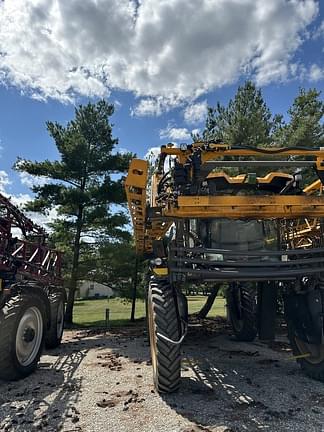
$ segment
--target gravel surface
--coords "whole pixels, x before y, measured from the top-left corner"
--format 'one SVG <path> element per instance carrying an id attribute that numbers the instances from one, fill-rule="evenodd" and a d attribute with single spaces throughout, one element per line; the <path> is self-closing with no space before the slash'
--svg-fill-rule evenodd
<path id="1" fill-rule="evenodd" d="M 289 359 L 292 354 L 283 336 L 269 347 L 257 341 L 249 344 L 236 342 L 231 339 L 227 325 L 218 320 L 212 324 L 207 320 L 208 326 L 192 325 L 183 348 L 182 377 L 182 388 L 177 394 L 160 396 L 154 390 L 146 335 L 142 327 L 126 329 L 107 333 L 92 331 L 68 331 L 60 348 L 45 354 L 37 372 L 25 380 L 14 383 L 0 382 L 0 431 L 49 431 L 170 432 L 190 432 L 207 431 L 211 432 L 266 431 L 324 431 L 324 384 L 312 380 L 304 376 L 295 362 Z"/>

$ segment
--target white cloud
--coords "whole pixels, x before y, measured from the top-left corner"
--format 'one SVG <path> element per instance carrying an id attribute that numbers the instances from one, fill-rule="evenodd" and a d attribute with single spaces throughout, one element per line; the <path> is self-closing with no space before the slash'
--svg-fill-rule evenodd
<path id="1" fill-rule="evenodd" d="M 148 160 L 152 163 L 153 161 L 153 164 L 160 153 L 160 147 L 149 147 L 147 151 L 145 155 L 144 154 L 144 159 Z"/>
<path id="2" fill-rule="evenodd" d="M 159 101 L 153 98 L 150 98 L 146 99 L 142 99 L 139 103 L 135 108 L 131 109 L 131 115 L 136 116 L 137 116 L 160 115 L 163 111 L 163 107 L 159 102 Z"/>
<path id="3" fill-rule="evenodd" d="M 315 30 L 313 33 L 312 38 L 316 40 L 316 39 L 323 38 L 324 36 L 324 19 L 320 24 Z"/>
<path id="4" fill-rule="evenodd" d="M 7 198 L 9 198 L 12 203 L 17 206 L 20 207 L 26 203 L 27 201 L 32 199 L 32 197 L 28 194 L 24 194 L 12 195 L 8 190 L 8 186 L 12 184 L 12 181 L 11 181 L 7 172 L 3 170 L 0 170 L 0 193 Z"/>
<path id="5" fill-rule="evenodd" d="M 59 217 L 56 208 L 50 209 L 45 215 L 40 213 L 34 212 L 27 212 L 23 210 L 24 205 L 29 201 L 33 200 L 33 196 L 30 194 L 22 193 L 14 195 L 13 194 L 9 194 L 3 191 L 3 195 L 10 199 L 13 204 L 22 210 L 25 215 L 38 225 L 43 227 L 48 231 L 50 231 L 49 224 Z"/>
<path id="6" fill-rule="evenodd" d="M 132 151 L 128 149 L 123 147 L 119 147 L 116 152 L 117 153 L 124 155 L 131 152 Z"/>
<path id="7" fill-rule="evenodd" d="M 32 212 L 26 212 L 26 216 L 33 220 L 35 223 L 43 227 L 47 232 L 51 232 L 51 228 L 49 226 L 50 223 L 54 222 L 54 220 L 60 218 L 59 214 L 58 216 L 57 208 L 54 207 L 46 213 L 46 215 L 40 213 Z"/>
<path id="8" fill-rule="evenodd" d="M 194 135 L 197 135 L 201 133 L 201 130 L 198 128 L 194 129 L 190 132 Z"/>
<path id="9" fill-rule="evenodd" d="M 12 183 L 10 180 L 7 172 L 3 170 L 0 170 L 0 193 L 5 194 L 5 193 L 7 186 L 11 184 Z"/>
<path id="10" fill-rule="evenodd" d="M 184 118 L 187 123 L 192 124 L 204 122 L 206 120 L 207 112 L 207 102 L 205 99 L 205 101 L 198 103 L 189 105 L 185 108 L 184 113 Z"/>
<path id="11" fill-rule="evenodd" d="M 191 137 L 190 133 L 187 128 L 179 128 L 175 127 L 170 124 L 168 124 L 168 125 L 165 129 L 161 129 L 159 135 L 161 140 L 162 139 L 170 139 L 176 141 L 185 141 L 190 139 Z"/>
<path id="12" fill-rule="evenodd" d="M 233 82 L 246 73 L 254 76 L 260 85 L 275 80 L 283 80 L 289 77 L 291 64 L 294 55 L 306 36 L 307 27 L 318 13 L 318 3 L 314 0 L 243 0 L 201 0 L 198 5 L 196 0 L 89 0 L 85 1 L 75 0 L 11 0 L 0 3 L 0 81 L 18 86 L 34 98 L 43 99 L 50 97 L 69 102 L 77 95 L 90 96 L 107 96 L 112 88 L 135 92 L 136 97 L 145 97 L 134 110 L 136 115 L 158 114 L 173 106 L 171 101 L 177 104 L 194 100 L 199 96 L 213 89 Z"/>
<path id="13" fill-rule="evenodd" d="M 14 205 L 21 209 L 22 209 L 25 204 L 33 199 L 31 195 L 29 194 L 24 193 L 20 193 L 16 195 L 9 194 L 5 192 L 4 195 L 6 195 Z"/>
<path id="14" fill-rule="evenodd" d="M 182 105 L 184 101 L 178 98 L 171 98 L 160 96 L 153 97 L 145 98 L 141 99 L 139 103 L 135 107 L 131 109 L 131 115 L 140 117 L 143 116 L 149 116 L 154 115 L 158 116 L 166 112 L 170 111 L 174 107 Z"/>
<path id="15" fill-rule="evenodd" d="M 50 179 L 45 177 L 36 177 L 29 174 L 25 172 L 19 172 L 19 175 L 21 183 L 26 186 L 30 188 L 31 188 L 34 186 L 42 186 L 49 182 Z"/>
<path id="16" fill-rule="evenodd" d="M 122 106 L 122 104 L 119 100 L 115 99 L 113 102 L 115 111 L 119 110 Z"/>
<path id="17" fill-rule="evenodd" d="M 322 79 L 324 79 L 324 68 L 319 67 L 317 64 L 312 64 L 309 70 L 309 80 L 312 81 L 318 81 Z"/>
<path id="18" fill-rule="evenodd" d="M 22 210 L 26 216 L 32 220 L 35 223 L 43 227 L 47 230 L 49 230 L 48 224 L 54 221 L 58 216 L 56 207 L 52 209 L 45 215 L 34 212 L 24 212 L 22 207 L 29 201 L 33 199 L 32 195 L 27 193 L 12 194 L 8 188 L 12 183 L 7 172 L 3 170 L 0 170 L 0 192 L 2 195 L 10 200 L 10 202 Z M 15 235 L 19 235 L 18 231 Z"/>

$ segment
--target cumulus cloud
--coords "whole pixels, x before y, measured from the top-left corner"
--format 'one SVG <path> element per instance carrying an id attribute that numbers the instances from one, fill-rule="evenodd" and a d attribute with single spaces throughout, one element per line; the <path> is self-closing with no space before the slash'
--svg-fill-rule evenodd
<path id="1" fill-rule="evenodd" d="M 147 151 L 145 155 L 144 154 L 144 159 L 148 160 L 152 163 L 153 161 L 153 164 L 160 153 L 160 147 L 149 147 Z"/>
<path id="2" fill-rule="evenodd" d="M 322 68 L 316 64 L 312 64 L 309 70 L 309 80 L 312 81 L 318 81 L 324 78 L 324 68 Z"/>
<path id="3" fill-rule="evenodd" d="M 206 120 L 207 112 L 207 102 L 206 100 L 204 101 L 199 103 L 193 104 L 188 105 L 185 109 L 184 112 L 184 119 L 187 123 L 192 124 L 204 122 Z"/>
<path id="4" fill-rule="evenodd" d="M 28 194 L 23 194 L 13 195 L 9 193 L 8 188 L 12 183 L 7 172 L 4 170 L 0 170 L 0 193 L 11 200 L 11 202 L 19 207 L 20 207 L 27 202 L 27 201 L 32 199 L 30 195 Z"/>
<path id="5" fill-rule="evenodd" d="M 3 195 L 10 199 L 13 204 L 22 210 L 25 215 L 38 225 L 44 227 L 49 233 L 51 230 L 49 224 L 59 217 L 56 207 L 50 210 L 45 214 L 34 212 L 27 212 L 23 210 L 24 205 L 29 201 L 33 199 L 32 195 L 27 193 L 9 194 L 5 191 L 2 191 Z"/>
<path id="6" fill-rule="evenodd" d="M 42 226 L 47 232 L 51 232 L 51 227 L 50 229 L 49 224 L 53 222 L 57 219 L 62 218 L 62 217 L 58 215 L 57 208 L 53 208 L 47 212 L 46 215 L 40 213 L 32 212 L 26 212 L 26 216 L 27 216 L 40 226 Z M 28 202 L 31 198 L 31 197 L 27 200 Z"/>
<path id="7" fill-rule="evenodd" d="M 50 179 L 45 177 L 36 177 L 29 174 L 25 172 L 19 172 L 19 174 L 20 180 L 23 185 L 28 187 L 31 188 L 35 186 L 42 186 L 49 182 Z"/>
<path id="8" fill-rule="evenodd" d="M 324 20 L 323 20 L 314 31 L 312 37 L 312 38 L 316 40 L 316 39 L 323 38 L 324 36 Z"/>
<path id="9" fill-rule="evenodd" d="M 7 172 L 3 170 L 0 170 L 0 193 L 11 201 L 12 205 L 13 204 L 22 210 L 25 204 L 33 199 L 32 195 L 27 193 L 11 194 L 9 187 L 12 183 Z M 52 222 L 59 217 L 56 208 L 52 208 L 46 215 L 34 212 L 24 212 L 26 216 L 33 220 L 37 224 L 44 227 L 46 230 L 50 230 L 48 224 Z M 29 186 L 28 181 L 25 185 Z M 18 231 L 15 235 L 19 235 Z M 34 185 L 34 183 L 30 185 Z"/>
<path id="10" fill-rule="evenodd" d="M 159 96 L 153 97 L 145 98 L 141 99 L 139 103 L 133 108 L 131 108 L 131 115 L 139 117 L 146 116 L 156 115 L 157 116 L 161 115 L 161 114 L 169 111 L 173 108 L 182 105 L 185 101 L 176 97 L 174 98 Z"/>
<path id="11" fill-rule="evenodd" d="M 45 99 L 50 97 L 69 102 L 79 95 L 88 96 L 108 96 L 110 89 L 120 89 L 133 92 L 137 97 L 145 97 L 134 110 L 135 115 L 158 114 L 173 106 L 171 102 L 193 101 L 199 96 L 215 88 L 234 82 L 243 74 L 253 75 L 259 84 L 286 79 L 291 72 L 290 64 L 296 51 L 306 37 L 305 30 L 318 13 L 318 3 L 314 0 L 268 0 L 199 0 L 153 0 L 68 0 L 11 0 L 0 3 L 0 81 L 18 86 L 35 98 Z"/>
<path id="12" fill-rule="evenodd" d="M 185 142 L 188 141 L 192 142 L 192 135 L 199 135 L 202 131 L 198 128 L 197 128 L 190 130 L 186 128 L 180 127 L 176 127 L 171 123 L 173 122 L 169 122 L 166 128 L 162 129 L 159 131 L 159 135 L 161 140 L 167 140 L 175 145 L 177 141 Z M 155 149 L 159 150 L 159 147 L 153 147 L 153 148 L 149 150 Z"/>
<path id="13" fill-rule="evenodd" d="M 5 194 L 6 192 L 6 188 L 12 183 L 10 180 L 7 172 L 3 170 L 0 170 L 0 193 Z"/>
<path id="14" fill-rule="evenodd" d="M 161 140 L 162 139 L 170 139 L 176 141 L 184 141 L 190 139 L 191 135 L 187 128 L 179 128 L 175 127 L 170 124 L 168 124 L 168 125 L 165 129 L 161 129 L 159 135 Z"/>

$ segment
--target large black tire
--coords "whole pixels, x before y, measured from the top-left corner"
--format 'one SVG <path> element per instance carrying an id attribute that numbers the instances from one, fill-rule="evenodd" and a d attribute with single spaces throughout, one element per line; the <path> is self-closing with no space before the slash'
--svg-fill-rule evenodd
<path id="1" fill-rule="evenodd" d="M 37 367 L 42 352 L 44 341 L 46 325 L 46 308 L 42 298 L 33 292 L 27 293 L 24 292 L 9 299 L 0 311 L 0 379 L 7 380 L 17 380 L 25 377 L 31 374 Z"/>
<path id="2" fill-rule="evenodd" d="M 296 360 L 300 365 L 305 374 L 314 379 L 324 382 L 324 345 L 314 345 L 308 344 L 302 341 L 296 337 L 294 326 L 291 320 L 288 323 L 288 337 L 293 351 L 293 355 L 297 357 L 304 355 L 310 352 L 314 353 L 311 357 L 303 358 L 297 358 Z"/>
<path id="3" fill-rule="evenodd" d="M 239 341 L 243 341 L 250 342 L 254 340 L 257 334 L 257 311 L 256 292 L 256 288 L 253 284 L 241 283 L 239 284 L 231 284 L 227 290 L 227 305 L 229 318 L 235 337 Z"/>
<path id="4" fill-rule="evenodd" d="M 148 296 L 148 322 L 152 363 L 154 384 L 158 392 L 165 393 L 170 393 L 178 390 L 180 384 L 181 372 L 181 349 L 180 344 L 174 344 L 166 341 L 161 335 L 162 335 L 173 341 L 178 341 L 181 336 L 181 330 L 179 327 L 179 319 L 177 309 L 177 302 L 170 284 L 167 279 L 160 279 L 152 277 L 149 285 Z"/>
<path id="5" fill-rule="evenodd" d="M 320 343 L 322 337 L 323 329 L 324 303 L 324 298 L 323 281 L 320 287 L 306 294 L 298 294 L 285 297 L 285 310 L 288 332 L 288 337 L 294 354 L 303 371 L 309 376 L 314 379 L 324 382 L 324 344 Z"/>
<path id="6" fill-rule="evenodd" d="M 46 333 L 45 340 L 45 345 L 47 349 L 53 349 L 59 346 L 62 340 L 64 327 L 65 297 L 64 293 L 61 289 L 52 293 L 49 298 L 51 315 L 50 320 L 50 326 Z"/>

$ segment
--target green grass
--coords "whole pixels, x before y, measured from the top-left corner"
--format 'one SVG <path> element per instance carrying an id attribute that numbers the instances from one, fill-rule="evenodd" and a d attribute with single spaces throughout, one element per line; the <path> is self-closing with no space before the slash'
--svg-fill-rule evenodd
<path id="1" fill-rule="evenodd" d="M 77 300 L 75 303 L 73 320 L 75 324 L 86 327 L 95 326 L 105 326 L 105 312 L 108 307 L 110 310 L 110 325 L 121 325 L 126 324 L 130 317 L 131 311 L 131 303 L 119 298 L 113 298 L 115 299 L 85 300 Z M 136 311 L 135 318 L 138 319 L 144 317 L 145 311 L 145 303 L 141 300 L 136 300 Z"/>
<path id="2" fill-rule="evenodd" d="M 207 299 L 207 296 L 198 295 L 196 296 L 188 296 L 187 299 L 188 297 L 189 314 L 192 314 L 198 312 L 205 303 Z M 208 315 L 209 317 L 218 316 L 225 316 L 225 299 L 222 297 L 217 297 L 215 302 L 214 302 L 213 306 Z"/>
<path id="3" fill-rule="evenodd" d="M 131 312 L 131 303 L 119 298 L 113 298 L 115 299 L 85 300 L 78 300 L 75 302 L 74 313 L 74 323 L 79 326 L 88 327 L 105 326 L 105 314 L 106 308 L 110 308 L 110 322 L 111 326 L 118 326 L 128 324 Z M 206 296 L 188 296 L 189 306 L 189 313 L 194 313 L 200 310 L 206 300 Z M 225 315 L 225 300 L 218 296 L 208 316 Z M 138 319 L 145 317 L 145 304 L 143 300 L 136 300 L 136 311 L 135 318 Z"/>

